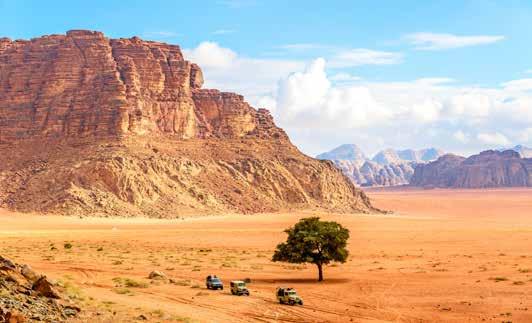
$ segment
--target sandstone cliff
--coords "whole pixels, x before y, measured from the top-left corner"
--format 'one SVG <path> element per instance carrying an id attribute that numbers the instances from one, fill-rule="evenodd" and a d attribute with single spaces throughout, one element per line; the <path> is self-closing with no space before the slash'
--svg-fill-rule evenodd
<path id="1" fill-rule="evenodd" d="M 501 152 L 490 150 L 468 158 L 452 155 L 446 155 L 431 163 L 417 166 L 411 181 L 411 186 L 454 188 L 478 188 L 501 187 L 523 187 L 532 186 L 532 159 L 521 158 L 519 154 L 513 150 L 509 150 Z"/>
<path id="2" fill-rule="evenodd" d="M 108 39 L 102 33 L 80 30 L 28 40 L 0 39 L 0 206 L 16 210 L 74 214 L 175 216 L 180 214 L 222 212 L 262 212 L 293 208 L 324 208 L 345 211 L 372 211 L 368 199 L 329 163 L 304 156 L 290 142 L 284 131 L 276 126 L 268 110 L 251 108 L 240 95 L 202 88 L 203 76 L 199 66 L 184 60 L 179 46 L 147 41 L 134 37 L 130 39 Z"/>

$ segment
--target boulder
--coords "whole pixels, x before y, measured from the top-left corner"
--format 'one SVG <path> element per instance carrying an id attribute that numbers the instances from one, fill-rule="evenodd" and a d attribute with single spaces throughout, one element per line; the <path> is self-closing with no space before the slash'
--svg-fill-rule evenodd
<path id="1" fill-rule="evenodd" d="M 166 280 L 167 278 L 166 274 L 160 271 L 151 271 L 148 277 L 149 279 L 158 280 Z"/>
<path id="2" fill-rule="evenodd" d="M 36 273 L 30 266 L 25 264 L 21 268 L 21 274 L 27 279 L 31 282 L 34 282 L 38 280 L 38 279 L 42 277 Z"/>
<path id="3" fill-rule="evenodd" d="M 56 292 L 53 286 L 47 279 L 45 276 L 42 276 L 33 283 L 32 288 L 35 291 L 41 295 L 45 297 L 58 299 L 59 298 L 60 298 L 59 294 Z"/>

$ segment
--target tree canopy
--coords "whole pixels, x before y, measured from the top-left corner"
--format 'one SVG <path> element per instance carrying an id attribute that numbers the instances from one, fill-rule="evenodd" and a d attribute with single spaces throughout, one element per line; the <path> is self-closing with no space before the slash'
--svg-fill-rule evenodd
<path id="1" fill-rule="evenodd" d="M 320 217 L 311 217 L 302 219 L 292 227 L 285 230 L 288 235 L 287 241 L 283 243 L 278 244 L 272 260 L 277 261 L 293 263 L 313 263 L 318 267 L 319 281 L 323 281 L 323 265 L 327 265 L 331 262 L 338 262 L 345 263 L 349 254 L 346 248 L 347 242 L 349 238 L 349 230 L 337 223 L 332 221 L 320 221 Z"/>

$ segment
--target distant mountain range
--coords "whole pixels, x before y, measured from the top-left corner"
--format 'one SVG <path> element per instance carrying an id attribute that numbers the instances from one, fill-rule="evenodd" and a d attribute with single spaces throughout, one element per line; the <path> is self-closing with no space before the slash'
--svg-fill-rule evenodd
<path id="1" fill-rule="evenodd" d="M 452 154 L 446 154 L 441 150 L 434 148 L 430 148 L 418 150 L 408 149 L 402 150 L 386 149 L 379 152 L 370 158 L 355 144 L 346 144 L 338 147 L 328 152 L 318 155 L 317 159 L 329 159 L 347 176 L 357 185 L 366 187 L 375 186 L 389 186 L 406 185 L 424 187 L 459 188 L 517 187 L 532 186 L 532 148 L 520 145 L 510 148 L 485 151 L 468 158 Z"/>
<path id="2" fill-rule="evenodd" d="M 518 146 L 513 149 L 501 151 L 493 150 L 485 151 L 467 158 L 450 154 L 442 156 L 435 161 L 424 165 L 418 165 L 415 170 L 410 182 L 410 186 L 427 187 L 452 188 L 480 188 L 503 187 L 532 187 L 532 158 L 521 158 L 521 153 L 529 157 L 530 149 L 522 146 Z"/>
<path id="3" fill-rule="evenodd" d="M 360 186 L 389 186 L 404 185 L 409 183 L 415 168 L 418 164 L 432 161 L 443 155 L 443 151 L 433 148 L 418 150 L 409 149 L 403 150 L 386 149 L 379 152 L 370 159 L 356 144 L 344 144 L 330 151 L 317 156 L 318 159 L 327 159 L 332 161 L 339 168 L 356 184 Z"/>

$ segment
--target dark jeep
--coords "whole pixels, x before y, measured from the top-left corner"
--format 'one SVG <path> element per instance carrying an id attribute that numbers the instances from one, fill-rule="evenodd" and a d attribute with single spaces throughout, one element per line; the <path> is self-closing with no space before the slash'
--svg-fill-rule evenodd
<path id="1" fill-rule="evenodd" d="M 206 279 L 206 286 L 208 289 L 212 289 L 216 290 L 219 289 L 223 290 L 223 284 L 221 280 L 215 275 L 208 275 Z"/>

